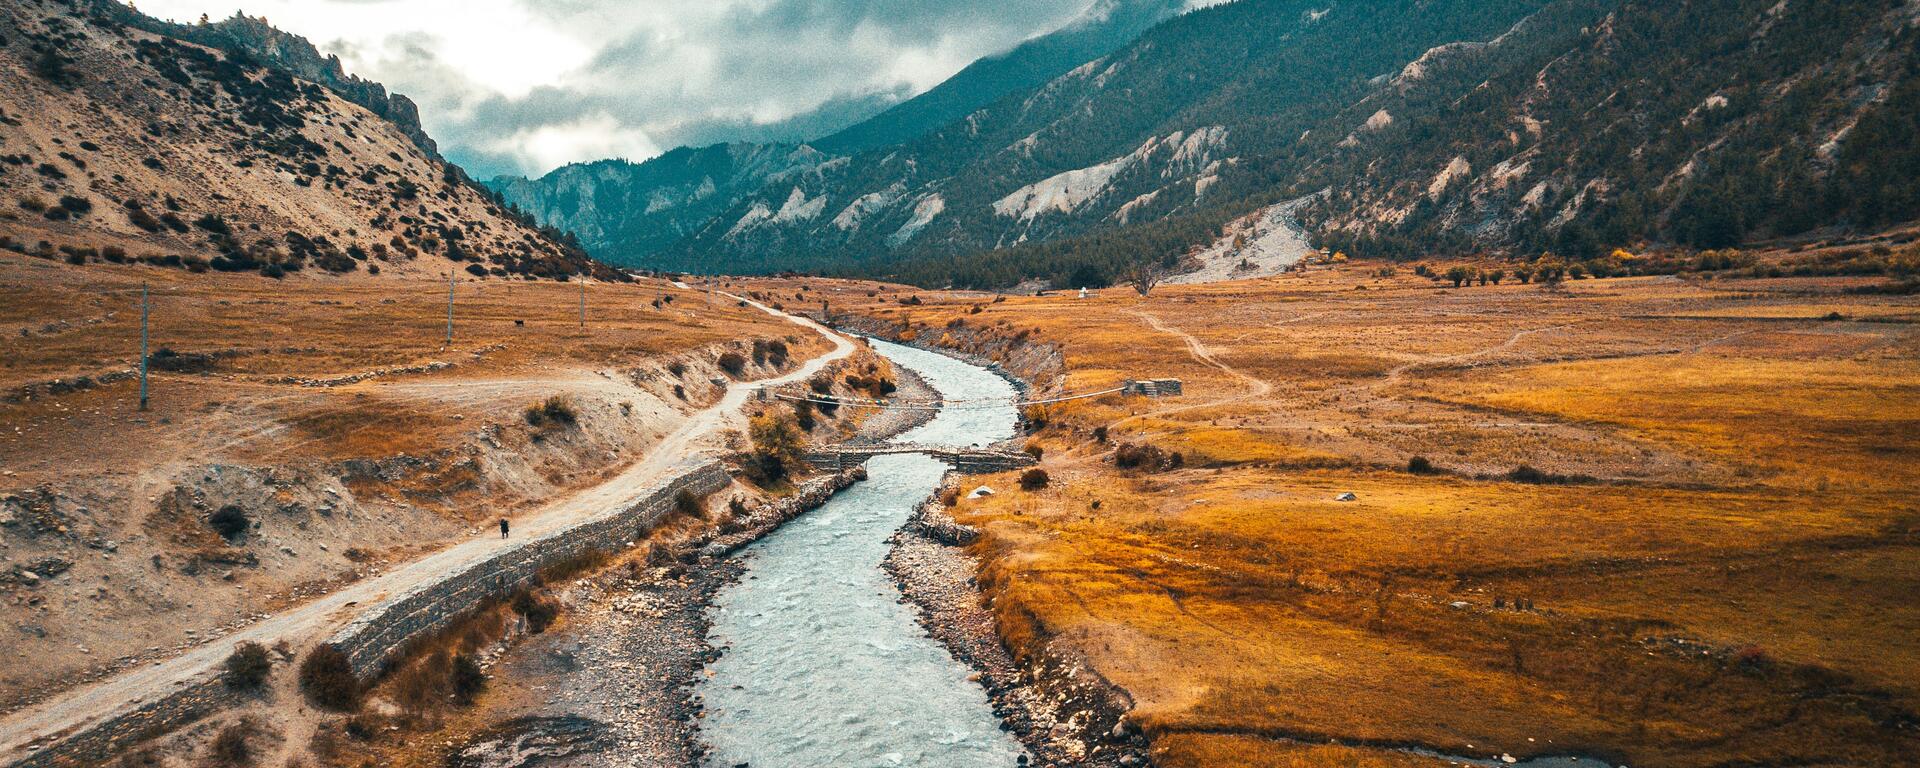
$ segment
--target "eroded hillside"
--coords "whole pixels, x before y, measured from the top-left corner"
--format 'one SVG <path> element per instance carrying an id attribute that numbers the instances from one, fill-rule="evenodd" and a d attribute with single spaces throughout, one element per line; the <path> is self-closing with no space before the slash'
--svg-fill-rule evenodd
<path id="1" fill-rule="evenodd" d="M 396 125 L 323 86 L 255 61 L 244 53 L 222 51 L 137 29 L 88 3 L 7 0 L 0 10 L 0 247 L 22 254 L 76 263 L 138 263 L 196 271 L 258 272 L 275 278 L 291 274 L 409 274 L 560 277 L 579 274 L 617 277 L 578 251 L 521 222 L 416 142 L 417 126 Z"/>

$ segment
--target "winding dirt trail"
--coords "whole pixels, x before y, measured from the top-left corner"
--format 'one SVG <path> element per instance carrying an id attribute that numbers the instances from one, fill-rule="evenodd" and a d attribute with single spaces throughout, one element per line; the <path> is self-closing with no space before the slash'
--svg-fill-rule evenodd
<path id="1" fill-rule="evenodd" d="M 129 669 L 22 709 L 0 719 L 0 765 L 11 765 L 33 754 L 32 746 L 49 738 L 74 733 L 155 700 L 219 667 L 239 642 L 250 641 L 270 646 L 284 639 L 297 648 L 318 639 L 354 618 L 358 607 L 369 606 L 391 594 L 461 570 L 505 547 L 510 542 L 484 535 L 373 576 L 274 615 L 173 658 Z M 601 511 L 633 500 L 710 445 L 706 443 L 740 418 L 742 408 L 757 390 L 805 381 L 833 362 L 852 355 L 855 343 L 811 320 L 781 312 L 761 304 L 729 296 L 813 331 L 833 342 L 834 349 L 781 376 L 757 381 L 731 383 L 719 402 L 693 414 L 631 466 L 603 483 L 556 501 L 513 521 L 515 538 L 522 540 L 569 527 Z"/>
<path id="2" fill-rule="evenodd" d="M 1139 318 L 1156 331 L 1175 336 L 1181 339 L 1195 359 L 1239 379 L 1248 385 L 1248 391 L 1240 394 L 1206 401 L 1154 410 L 1130 416 L 1115 422 L 1112 426 L 1119 426 L 1135 420 L 1255 399 L 1269 395 L 1275 389 L 1270 382 L 1252 375 L 1219 360 L 1211 348 L 1194 336 L 1178 328 L 1167 324 L 1157 316 L 1144 311 L 1133 310 L 1129 312 Z"/>

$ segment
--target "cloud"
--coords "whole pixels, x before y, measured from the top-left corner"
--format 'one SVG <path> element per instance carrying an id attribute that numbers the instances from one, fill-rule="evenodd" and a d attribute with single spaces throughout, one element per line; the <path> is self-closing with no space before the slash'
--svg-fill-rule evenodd
<path id="1" fill-rule="evenodd" d="M 1092 0 L 482 0 L 202 0 L 141 0 L 141 10 L 165 18 L 226 17 L 241 8 L 340 56 L 349 71 L 385 84 L 421 103 L 423 122 L 447 155 L 480 177 L 509 173 L 536 175 L 567 162 L 619 155 L 638 160 L 676 145 L 822 136 L 935 85 L 974 60 L 1060 26 L 1092 6 Z"/>

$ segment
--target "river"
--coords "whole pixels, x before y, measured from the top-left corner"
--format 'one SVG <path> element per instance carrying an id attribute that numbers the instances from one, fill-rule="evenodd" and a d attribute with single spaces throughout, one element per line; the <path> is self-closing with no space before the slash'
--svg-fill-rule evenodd
<path id="1" fill-rule="evenodd" d="M 882 568 L 890 536 L 905 523 L 915 506 L 934 492 L 947 466 L 922 454 L 878 456 L 869 461 L 869 479 L 745 549 L 742 577 L 715 597 L 709 642 L 725 650 L 698 688 L 707 712 L 700 731 L 712 749 L 707 764 L 724 768 L 748 763 L 755 768 L 903 766 L 1015 766 L 1024 750 L 1002 729 L 981 686 L 968 680 L 969 670 L 926 634 Z M 875 340 L 875 351 L 918 374 L 948 401 L 1014 398 L 1014 386 L 989 370 L 934 353 Z M 1010 405 L 967 405 L 943 409 L 929 422 L 898 437 L 894 442 L 929 446 L 980 447 L 1013 436 L 1018 416 Z"/>

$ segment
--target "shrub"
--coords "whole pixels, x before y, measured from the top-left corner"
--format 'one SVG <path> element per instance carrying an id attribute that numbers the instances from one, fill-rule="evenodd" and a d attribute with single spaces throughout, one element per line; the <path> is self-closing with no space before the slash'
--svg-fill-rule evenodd
<path id="1" fill-rule="evenodd" d="M 229 504 L 212 513 L 208 518 L 208 525 L 224 539 L 231 543 L 239 541 L 250 527 L 251 522 L 241 506 Z"/>
<path id="2" fill-rule="evenodd" d="M 1146 471 L 1162 471 L 1184 467 L 1184 456 L 1179 452 L 1168 453 L 1150 444 L 1122 444 L 1116 448 L 1114 458 L 1116 467 L 1123 469 L 1138 469 Z"/>
<path id="3" fill-rule="evenodd" d="M 688 368 L 684 362 L 676 360 L 668 364 L 668 372 L 675 377 L 683 376 Z"/>
<path id="4" fill-rule="evenodd" d="M 676 511 L 682 514 L 694 517 L 704 517 L 704 508 L 697 497 L 688 490 L 682 489 L 674 495 L 674 506 Z"/>
<path id="5" fill-rule="evenodd" d="M 825 395 L 831 394 L 833 383 L 831 379 L 824 375 L 813 377 L 808 383 L 809 389 L 816 394 Z"/>
<path id="6" fill-rule="evenodd" d="M 543 633 L 551 624 L 558 612 L 554 604 L 535 595 L 531 591 L 522 590 L 516 594 L 511 603 L 511 609 L 527 621 L 529 632 L 537 634 Z"/>
<path id="7" fill-rule="evenodd" d="M 254 757 L 250 742 L 258 730 L 258 724 L 250 717 L 242 717 L 219 731 L 209 746 L 208 753 L 209 762 L 216 766 L 243 766 L 252 765 Z"/>
<path id="8" fill-rule="evenodd" d="M 1045 452 L 1043 446 L 1035 443 L 1028 443 L 1023 447 L 1023 451 L 1037 460 L 1043 458 Z"/>
<path id="9" fill-rule="evenodd" d="M 1415 456 L 1409 459 L 1407 471 L 1414 474 L 1430 474 L 1434 472 L 1434 468 L 1429 460 L 1423 456 Z"/>
<path id="10" fill-rule="evenodd" d="M 1092 434 L 1096 441 L 1103 444 L 1107 442 L 1109 438 L 1109 428 L 1105 425 L 1100 425 L 1093 429 Z"/>
<path id="11" fill-rule="evenodd" d="M 730 376 L 739 377 L 744 373 L 746 365 L 746 358 L 737 352 L 729 351 L 720 355 L 717 361 L 718 366 Z"/>
<path id="12" fill-rule="evenodd" d="M 66 195 L 59 198 L 59 206 L 75 215 L 83 215 L 92 211 L 93 205 L 92 201 L 84 197 Z"/>
<path id="13" fill-rule="evenodd" d="M 568 399 L 562 395 L 554 395 L 542 402 L 528 407 L 522 415 L 529 425 L 539 427 L 550 424 L 563 427 L 570 427 L 578 423 L 578 414 Z"/>
<path id="14" fill-rule="evenodd" d="M 322 644 L 311 650 L 303 660 L 299 670 L 299 682 L 302 690 L 313 704 L 324 709 L 347 712 L 357 709 L 362 689 L 345 654 L 332 645 Z"/>
<path id="15" fill-rule="evenodd" d="M 747 514 L 747 505 L 743 498 L 739 496 L 734 496 L 728 500 L 728 511 L 733 515 L 738 516 Z"/>
<path id="16" fill-rule="evenodd" d="M 811 401 L 803 400 L 793 401 L 793 407 L 795 423 L 800 429 L 810 432 L 817 427 L 814 405 Z"/>
<path id="17" fill-rule="evenodd" d="M 451 662 L 450 679 L 452 695 L 456 702 L 463 705 L 471 704 L 479 694 L 485 690 L 486 678 L 483 671 L 471 655 L 464 653 L 454 654 Z"/>
<path id="18" fill-rule="evenodd" d="M 272 662 L 267 649 L 258 642 L 241 642 L 226 660 L 224 678 L 227 685 L 235 690 L 256 690 L 262 687 L 271 672 Z"/>
<path id="19" fill-rule="evenodd" d="M 1047 487 L 1050 481 L 1050 477 L 1044 469 L 1032 468 L 1022 473 L 1019 480 L 1020 486 L 1023 490 L 1032 491 L 1039 490 Z"/>

